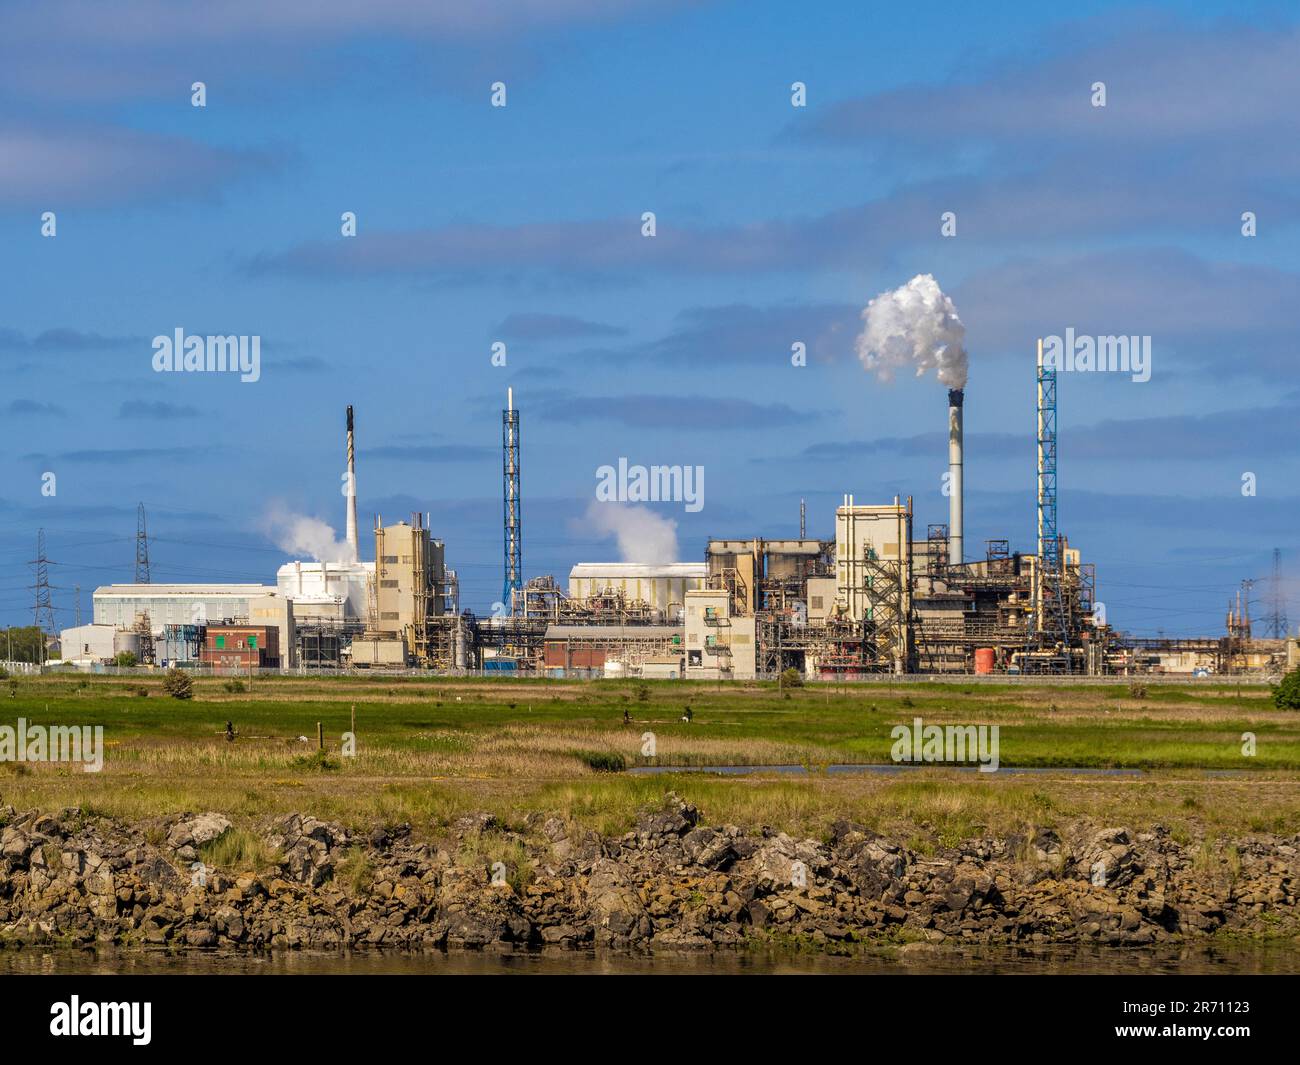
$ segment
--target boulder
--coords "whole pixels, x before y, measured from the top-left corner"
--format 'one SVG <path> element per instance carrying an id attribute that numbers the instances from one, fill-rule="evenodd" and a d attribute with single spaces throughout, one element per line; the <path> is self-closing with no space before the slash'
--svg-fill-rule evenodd
<path id="1" fill-rule="evenodd" d="M 178 821 L 168 832 L 167 845 L 178 852 L 184 848 L 197 848 L 217 839 L 231 827 L 231 822 L 225 817 L 216 813 L 208 812 Z"/>
<path id="2" fill-rule="evenodd" d="M 640 941 L 650 934 L 651 922 L 626 866 L 609 859 L 600 859 L 593 867 L 587 883 L 587 901 L 597 944 L 623 945 Z"/>

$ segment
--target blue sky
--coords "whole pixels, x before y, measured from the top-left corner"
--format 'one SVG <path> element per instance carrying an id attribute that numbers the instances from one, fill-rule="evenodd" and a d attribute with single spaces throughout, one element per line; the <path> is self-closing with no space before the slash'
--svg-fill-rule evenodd
<path id="1" fill-rule="evenodd" d="M 991 537 L 1034 549 L 1033 351 L 1040 334 L 1150 334 L 1153 376 L 1061 375 L 1060 526 L 1096 569 L 1111 623 L 1142 634 L 1220 632 L 1225 601 L 1242 578 L 1267 576 L 1274 546 L 1300 575 L 1300 382 L 1294 321 L 1300 301 L 1300 24 L 1287 4 L 1057 5 L 688 3 L 504 0 L 454 12 L 407 0 L 194 4 L 139 0 L 99 5 L 0 3 L 0 406 L 10 441 L 0 479 L 0 622 L 29 622 L 36 529 L 45 528 L 60 624 L 70 623 L 76 584 L 87 616 L 93 586 L 132 579 L 136 502 L 148 507 L 154 580 L 271 580 L 285 554 L 267 515 L 285 509 L 342 526 L 342 408 L 357 407 L 361 525 L 427 510 L 472 609 L 486 610 L 501 587 L 500 407 L 508 384 L 522 409 L 525 575 L 566 574 L 573 563 L 618 558 L 618 545 L 584 521 L 602 463 L 697 463 L 707 470 L 703 510 L 654 505 L 676 527 L 681 558 L 701 559 L 706 536 L 793 535 L 806 498 L 810 534 L 830 535 L 836 501 L 914 495 L 919 527 L 945 520 L 945 391 L 934 379 L 878 382 L 853 354 L 863 305 L 919 273 L 934 273 L 965 321 L 971 364 L 966 420 L 967 553 Z M 262 336 L 261 381 L 153 372 L 151 338 L 175 330 Z M 357 212 L 358 236 L 340 235 L 341 212 Z M 790 366 L 793 342 L 808 344 L 808 366 Z M 190 106 L 192 82 L 207 84 L 207 107 Z M 957 236 L 940 236 L 942 212 L 957 213 Z M 791 107 L 792 82 L 807 84 L 807 107 Z M 489 106 L 494 81 L 506 83 L 507 107 Z M 57 237 L 41 236 L 43 211 L 57 213 Z M 656 213 L 657 236 L 640 236 L 642 212 Z M 1107 107 L 1090 105 L 1093 82 L 1106 82 Z M 1241 235 L 1242 212 L 1256 212 L 1258 235 Z M 496 340 L 508 344 L 507 367 L 489 361 Z M 57 474 L 57 495 L 41 495 L 42 473 Z"/>

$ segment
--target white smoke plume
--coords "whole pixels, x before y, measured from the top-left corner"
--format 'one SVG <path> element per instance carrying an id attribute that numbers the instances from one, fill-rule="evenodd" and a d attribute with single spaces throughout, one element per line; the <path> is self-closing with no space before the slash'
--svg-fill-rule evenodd
<path id="1" fill-rule="evenodd" d="M 659 515 L 648 508 L 611 502 L 593 502 L 587 507 L 586 520 L 601 537 L 616 537 L 622 561 L 655 565 L 677 562 L 677 522 Z"/>
<path id="2" fill-rule="evenodd" d="M 344 540 L 337 539 L 333 528 L 323 520 L 294 513 L 278 501 L 269 506 L 262 523 L 263 529 L 281 550 L 293 557 L 303 556 L 322 562 L 357 562 L 350 545 Z"/>
<path id="3" fill-rule="evenodd" d="M 950 298 L 944 294 L 932 275 L 922 273 L 897 289 L 875 296 L 861 313 L 864 327 L 856 340 L 857 355 L 867 370 L 875 373 L 882 381 L 891 381 L 896 372 L 909 368 L 919 378 L 934 368 L 940 381 L 950 388 L 964 388 L 968 374 L 968 359 L 964 344 L 965 329 Z"/>

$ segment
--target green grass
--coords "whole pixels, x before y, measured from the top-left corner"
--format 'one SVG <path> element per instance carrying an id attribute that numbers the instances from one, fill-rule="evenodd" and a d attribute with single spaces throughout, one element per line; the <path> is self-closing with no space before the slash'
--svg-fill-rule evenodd
<path id="1" fill-rule="evenodd" d="M 279 856 L 265 843 L 259 833 L 233 826 L 216 839 L 198 848 L 200 860 L 208 866 L 232 874 L 245 872 L 264 873 L 274 868 Z"/>
<path id="2" fill-rule="evenodd" d="M 516 822 L 539 809 L 609 832 L 624 832 L 640 809 L 672 787 L 714 819 L 817 832 L 838 815 L 915 834 L 936 846 L 985 825 L 1011 826 L 1073 816 L 1162 819 L 1189 832 L 1285 831 L 1300 808 L 1300 713 L 1273 709 L 1267 688 L 1230 685 L 1149 686 L 1145 698 L 1131 698 L 1127 682 L 1103 685 L 812 684 L 782 691 L 773 683 L 507 681 L 496 678 L 254 678 L 247 692 L 231 692 L 222 679 L 196 679 L 192 701 L 166 698 L 157 677 L 48 677 L 19 679 L 14 698 L 0 697 L 0 722 L 104 726 L 105 771 L 89 775 L 72 766 L 0 764 L 0 800 L 22 806 L 81 806 L 89 812 L 145 818 L 186 810 L 216 809 L 235 819 L 302 811 L 352 824 L 408 822 L 431 831 L 466 813 L 484 809 Z M 963 774 L 937 767 L 909 772 L 907 778 L 814 775 L 804 778 L 631 775 L 617 768 L 642 765 L 643 734 L 655 734 L 657 766 L 865 763 L 890 762 L 891 729 L 919 717 L 927 724 L 998 724 L 1002 767 L 1149 769 L 1151 777 L 1099 779 Z M 357 756 L 340 751 L 355 708 Z M 1240 754 L 1244 731 L 1258 737 L 1255 758 Z M 326 751 L 316 751 L 317 722 L 325 735 Z M 233 721 L 239 739 L 226 742 L 226 721 Z"/>

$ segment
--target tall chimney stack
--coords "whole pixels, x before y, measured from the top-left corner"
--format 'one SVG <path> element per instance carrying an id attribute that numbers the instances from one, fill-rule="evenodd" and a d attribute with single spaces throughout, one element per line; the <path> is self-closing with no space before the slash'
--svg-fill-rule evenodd
<path id="1" fill-rule="evenodd" d="M 949 564 L 954 565 L 963 564 L 963 415 L 964 389 L 950 389 L 948 393 L 949 405 L 949 493 L 950 509 L 949 532 Z"/>
<path id="2" fill-rule="evenodd" d="M 346 414 L 347 474 L 347 497 L 346 540 L 351 550 L 354 561 L 360 561 L 357 518 L 355 463 L 354 428 L 353 407 L 348 404 Z"/>

